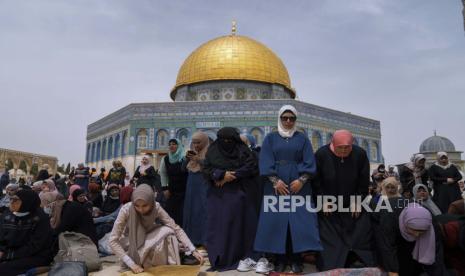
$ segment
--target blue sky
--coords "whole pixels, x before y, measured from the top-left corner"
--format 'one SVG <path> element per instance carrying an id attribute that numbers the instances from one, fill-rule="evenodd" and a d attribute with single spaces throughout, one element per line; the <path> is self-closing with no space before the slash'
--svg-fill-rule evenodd
<path id="1" fill-rule="evenodd" d="M 265 44 L 281 57 L 290 74 L 292 85 L 296 90 L 300 100 L 376 119 L 381 121 L 383 152 L 387 163 L 405 162 L 419 147 L 420 143 L 437 129 L 438 135 L 448 136 L 460 150 L 465 150 L 465 40 L 461 1 L 413 0 L 383 0 L 229 1 L 102 1 L 0 1 L 0 147 L 29 151 L 57 156 L 61 163 L 70 161 L 76 163 L 84 159 L 86 126 L 104 116 L 130 103 L 143 102 L 170 101 L 169 92 L 174 85 L 178 69 L 186 57 L 201 44 L 216 37 L 230 33 L 232 19 L 238 22 L 238 34 L 249 36 Z"/>

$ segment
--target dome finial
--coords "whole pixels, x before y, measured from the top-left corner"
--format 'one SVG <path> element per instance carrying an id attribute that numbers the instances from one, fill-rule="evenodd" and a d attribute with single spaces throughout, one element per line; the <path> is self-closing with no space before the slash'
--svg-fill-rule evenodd
<path id="1" fill-rule="evenodd" d="M 434 136 L 437 136 L 437 132 L 435 128 L 434 131 Z"/>
<path id="2" fill-rule="evenodd" d="M 235 20 L 232 20 L 232 26 L 231 33 L 233 36 L 236 35 L 237 28 L 237 24 Z"/>

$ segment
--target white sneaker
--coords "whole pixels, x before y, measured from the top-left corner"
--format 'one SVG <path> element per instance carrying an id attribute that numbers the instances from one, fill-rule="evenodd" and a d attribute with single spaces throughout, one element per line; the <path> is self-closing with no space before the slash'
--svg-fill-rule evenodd
<path id="1" fill-rule="evenodd" d="M 249 258 L 240 261 L 238 267 L 237 266 L 237 271 L 242 272 L 247 272 L 255 269 L 257 263 L 253 260 Z"/>
<path id="2" fill-rule="evenodd" d="M 269 272 L 273 271 L 274 267 L 275 266 L 271 263 L 265 258 L 260 258 L 256 265 L 256 273 L 264 274 L 268 274 Z"/>

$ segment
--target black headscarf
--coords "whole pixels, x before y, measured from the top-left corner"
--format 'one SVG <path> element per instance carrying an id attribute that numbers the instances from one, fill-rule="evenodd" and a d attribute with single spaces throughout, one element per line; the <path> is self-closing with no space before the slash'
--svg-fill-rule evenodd
<path id="1" fill-rule="evenodd" d="M 246 163 L 252 162 L 256 162 L 255 158 L 250 150 L 247 145 L 244 144 L 240 138 L 239 134 L 235 128 L 230 127 L 226 127 L 219 130 L 217 134 L 218 139 L 210 146 L 206 155 L 207 163 L 211 165 L 212 167 L 225 170 L 235 170 L 241 167 Z"/>
<path id="2" fill-rule="evenodd" d="M 239 148 L 241 144 L 244 144 L 240 138 L 240 136 L 236 129 L 231 127 L 224 127 L 219 130 L 217 134 L 217 138 L 218 148 L 222 155 L 227 158 L 235 160 L 239 158 Z"/>
<path id="3" fill-rule="evenodd" d="M 20 207 L 19 212 L 23 213 L 26 212 L 33 212 L 40 208 L 40 204 L 41 202 L 39 197 L 37 193 L 36 193 L 31 190 L 19 190 L 16 194 L 21 201 L 22 202 Z"/>
<path id="4" fill-rule="evenodd" d="M 77 202 L 78 203 L 82 203 L 77 200 L 77 199 L 80 195 L 85 194 L 85 191 L 82 189 L 76 189 L 72 194 L 73 201 Z"/>

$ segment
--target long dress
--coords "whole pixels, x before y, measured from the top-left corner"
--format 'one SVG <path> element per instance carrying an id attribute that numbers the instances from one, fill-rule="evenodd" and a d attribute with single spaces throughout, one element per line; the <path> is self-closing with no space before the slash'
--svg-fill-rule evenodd
<path id="1" fill-rule="evenodd" d="M 308 251 L 317 251 L 322 250 L 318 230 L 318 222 L 316 214 L 308 211 L 305 206 L 297 206 L 295 212 L 264 212 L 265 204 L 268 200 L 264 199 L 262 205 L 254 247 L 256 251 L 278 254 L 286 254 L 286 239 L 289 225 L 290 235 L 292 242 L 293 248 L 293 253 L 298 253 Z M 316 168 L 312 147 L 310 141 L 304 134 L 297 132 L 290 138 L 282 138 L 277 131 L 267 135 L 264 141 L 261 149 L 259 162 L 260 172 L 261 176 L 276 176 L 288 185 L 293 181 L 297 179 L 303 174 L 315 174 Z M 264 187 L 264 195 L 269 199 L 274 198 L 278 201 L 281 195 L 276 196 L 275 191 L 270 181 L 266 180 Z M 297 195 L 290 195 L 290 198 L 296 196 L 310 196 L 312 193 L 312 186 L 307 181 Z"/>
<path id="2" fill-rule="evenodd" d="M 166 201 L 166 210 L 178 225 L 183 225 L 183 214 L 185 195 L 186 191 L 187 173 L 185 166 L 186 166 L 186 162 L 182 161 L 171 164 L 169 161 L 168 155 L 164 159 L 164 161 L 168 177 L 168 189 L 170 193 L 170 197 Z"/>
<path id="3" fill-rule="evenodd" d="M 452 202 L 462 199 L 461 194 L 460 188 L 457 182 L 463 178 L 455 165 L 450 165 L 446 170 L 435 164 L 433 164 L 429 169 L 429 173 L 430 177 L 434 184 L 434 193 L 433 200 L 438 206 L 441 210 L 442 213 L 447 213 L 449 207 Z M 450 184 L 447 183 L 447 178 L 453 178 L 454 182 Z"/>
<path id="4" fill-rule="evenodd" d="M 318 261 L 318 268 L 322 271 L 338 268 L 344 268 L 348 257 L 351 252 L 356 254 L 367 266 L 373 266 L 375 263 L 375 255 L 373 249 L 373 233 L 371 227 L 370 215 L 362 210 L 360 216 L 356 219 L 352 218 L 351 213 L 338 212 L 334 212 L 327 216 L 319 213 L 319 225 L 320 235 L 324 250 L 320 253 L 320 257 Z M 368 158 L 366 152 L 360 147 L 353 145 L 352 151 L 346 158 L 342 159 L 336 156 L 330 149 L 329 144 L 320 148 L 315 154 L 317 165 L 317 176 L 315 180 L 316 195 L 344 196 L 344 207 L 350 207 L 350 196 L 361 195 L 363 200 L 368 192 L 369 179 L 370 175 Z"/>
<path id="5" fill-rule="evenodd" d="M 236 269 L 239 261 L 248 257 L 252 257 L 253 251 L 253 244 L 256 232 L 257 216 L 253 202 L 249 200 L 244 187 L 250 185 L 258 185 L 256 176 L 258 175 L 258 169 L 255 155 L 249 150 L 245 144 L 239 146 L 240 155 L 244 157 L 240 165 L 230 165 L 228 158 L 221 158 L 215 141 L 209 148 L 204 164 L 203 172 L 208 179 L 209 187 L 207 195 L 208 220 L 207 225 L 207 249 L 212 271 L 224 271 Z M 224 175 L 224 171 L 235 171 L 236 180 L 227 183 L 222 187 L 216 187 L 213 181 L 223 179 L 218 175 Z M 212 157 L 216 154 L 216 158 Z M 217 162 L 219 159 L 221 163 Z"/>
<path id="6" fill-rule="evenodd" d="M 183 228 L 194 245 L 206 245 L 207 223 L 207 195 L 208 185 L 202 173 L 203 172 L 193 172 L 189 171 L 187 180 L 183 216 Z"/>

